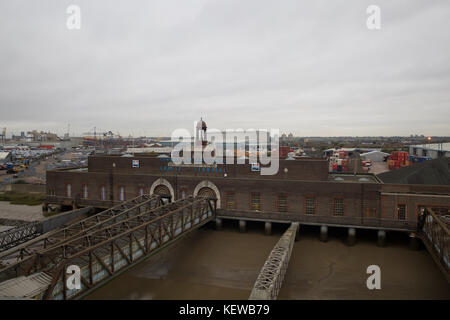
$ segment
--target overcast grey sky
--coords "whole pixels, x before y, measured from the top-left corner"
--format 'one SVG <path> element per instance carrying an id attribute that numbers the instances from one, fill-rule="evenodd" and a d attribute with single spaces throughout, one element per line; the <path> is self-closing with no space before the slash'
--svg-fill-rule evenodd
<path id="1" fill-rule="evenodd" d="M 97 127 L 97 131 L 118 131 L 123 135 L 168 135 L 176 128 L 192 128 L 193 122 L 202 116 L 210 127 L 219 129 L 234 128 L 275 128 L 301 136 L 361 135 L 408 135 L 414 133 L 429 135 L 450 135 L 450 0 L 309 0 L 129 0 L 125 1 L 89 0 L 26 0 L 1 0 L 0 5 L 0 126 L 16 134 L 28 129 L 50 130 L 63 134 L 71 124 L 71 133 L 83 133 Z M 68 30 L 66 9 L 71 3 L 81 7 L 81 30 Z M 381 8 L 381 30 L 368 30 L 366 8 L 373 3 Z"/>

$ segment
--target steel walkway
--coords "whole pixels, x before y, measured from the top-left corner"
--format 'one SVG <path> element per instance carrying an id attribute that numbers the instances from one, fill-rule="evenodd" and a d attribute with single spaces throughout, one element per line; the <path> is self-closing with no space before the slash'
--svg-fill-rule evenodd
<path id="1" fill-rule="evenodd" d="M 427 215 L 421 232 L 419 235 L 422 241 L 429 252 L 433 259 L 441 270 L 449 283 L 450 283 L 450 232 L 448 226 L 443 219 L 444 218 L 449 219 L 448 224 L 450 221 L 449 216 L 441 217 L 436 214 L 432 208 L 426 208 Z"/>
<path id="2" fill-rule="evenodd" d="M 27 242 L 0 253 L 0 281 L 21 275 L 30 273 L 22 267 L 41 251 L 48 248 L 58 245 L 73 238 L 100 228 L 107 225 L 115 223 L 162 205 L 163 201 L 158 195 L 142 195 L 84 219 L 72 223 L 65 227 L 48 232 Z"/>
<path id="3" fill-rule="evenodd" d="M 20 244 L 28 241 L 40 235 L 42 230 L 39 230 L 40 222 L 31 222 L 33 223 L 28 223 L 24 225 L 18 226 L 8 230 L 0 232 L 0 252 L 5 251 Z"/>
<path id="4" fill-rule="evenodd" d="M 199 227 L 214 218 L 216 206 L 215 199 L 200 197 L 191 197 L 167 204 L 163 204 L 159 196 L 141 196 L 127 203 L 122 204 L 62 229 L 52 232 L 21 246 L 20 252 L 29 246 L 33 246 L 33 252 L 25 257 L 17 256 L 17 250 L 7 253 L 15 256 L 18 260 L 2 269 L 0 273 L 4 278 L 9 279 L 23 276 L 27 277 L 37 273 L 44 273 L 50 277 L 51 281 L 47 289 L 40 294 L 37 298 L 48 299 L 72 299 L 83 295 L 100 284 L 108 280 L 144 259 L 149 255 L 174 241 L 186 233 Z M 80 289 L 72 289 L 67 287 L 67 270 L 68 266 L 75 266 L 79 268 L 81 285 Z"/>

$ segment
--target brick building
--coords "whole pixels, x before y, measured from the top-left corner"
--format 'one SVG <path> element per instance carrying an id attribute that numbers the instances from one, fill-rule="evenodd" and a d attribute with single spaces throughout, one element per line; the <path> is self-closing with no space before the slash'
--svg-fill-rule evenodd
<path id="1" fill-rule="evenodd" d="M 251 164 L 173 165 L 169 159 L 144 156 L 127 157 L 113 156 L 90 156 L 88 168 L 67 170 L 61 169 L 47 171 L 47 192 L 46 205 L 53 204 L 64 206 L 81 207 L 90 205 L 99 208 L 107 208 L 121 201 L 131 199 L 143 193 L 154 193 L 169 196 L 173 201 L 189 195 L 202 195 L 217 198 L 217 216 L 221 218 L 275 222 L 298 221 L 303 224 L 409 231 L 415 231 L 418 212 L 422 206 L 430 206 L 447 210 L 450 206 L 450 185 L 384 184 L 376 176 L 369 174 L 329 174 L 327 161 L 322 159 L 281 160 L 277 175 L 265 176 L 256 171 L 252 171 Z"/>

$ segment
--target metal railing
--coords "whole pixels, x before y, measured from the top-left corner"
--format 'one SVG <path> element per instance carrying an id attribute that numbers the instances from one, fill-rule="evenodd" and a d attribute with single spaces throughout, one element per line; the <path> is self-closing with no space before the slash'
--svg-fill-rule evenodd
<path id="1" fill-rule="evenodd" d="M 38 236 L 41 234 L 40 222 L 33 222 L 18 226 L 13 228 L 2 232 L 0 232 L 0 252 L 6 251 L 6 250 L 25 242 Z"/>
<path id="2" fill-rule="evenodd" d="M 199 197 L 189 197 L 145 212 L 141 214 L 119 222 L 71 240 L 60 245 L 44 251 L 39 254 L 28 269 L 34 272 L 43 271 L 52 276 L 52 281 L 43 297 L 45 299 L 71 299 L 81 295 L 114 276 L 134 264 L 138 263 L 150 254 L 175 240 L 185 233 L 195 229 L 213 219 L 215 208 L 215 200 Z M 66 279 L 66 268 L 71 265 L 77 265 L 81 270 L 81 288 L 78 290 L 67 288 Z"/>
<path id="3" fill-rule="evenodd" d="M 377 218 L 357 216 L 339 216 L 327 215 L 309 214 L 291 213 L 267 211 L 244 211 L 219 209 L 217 213 L 218 217 L 231 218 L 240 218 L 263 221 L 271 221 L 280 222 L 284 221 L 288 222 L 298 222 L 301 224 L 322 225 L 323 224 L 333 226 L 348 226 L 366 228 L 376 228 L 397 230 L 404 231 L 415 231 L 417 227 L 417 223 L 414 221 Z"/>
<path id="4" fill-rule="evenodd" d="M 74 238 L 101 228 L 105 226 L 119 222 L 147 211 L 159 207 L 162 203 L 161 197 L 155 195 L 142 195 L 91 216 L 68 225 L 67 227 L 56 229 L 23 244 L 19 245 L 0 253 L 0 281 L 21 275 L 23 273 L 27 274 L 27 270 L 21 270 L 23 265 L 25 265 L 44 250 L 57 246 Z"/>
<path id="5" fill-rule="evenodd" d="M 426 213 L 423 226 L 420 235 L 423 242 L 435 261 L 441 269 L 449 282 L 450 282 L 450 232 L 448 227 L 433 210 L 432 208 L 425 208 Z"/>

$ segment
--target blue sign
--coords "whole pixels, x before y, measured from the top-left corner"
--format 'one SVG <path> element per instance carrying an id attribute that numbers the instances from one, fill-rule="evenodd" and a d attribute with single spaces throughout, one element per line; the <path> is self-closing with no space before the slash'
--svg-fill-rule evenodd
<path id="1" fill-rule="evenodd" d="M 251 171 L 258 172 L 260 171 L 260 164 L 258 163 L 252 163 L 251 166 Z"/>

